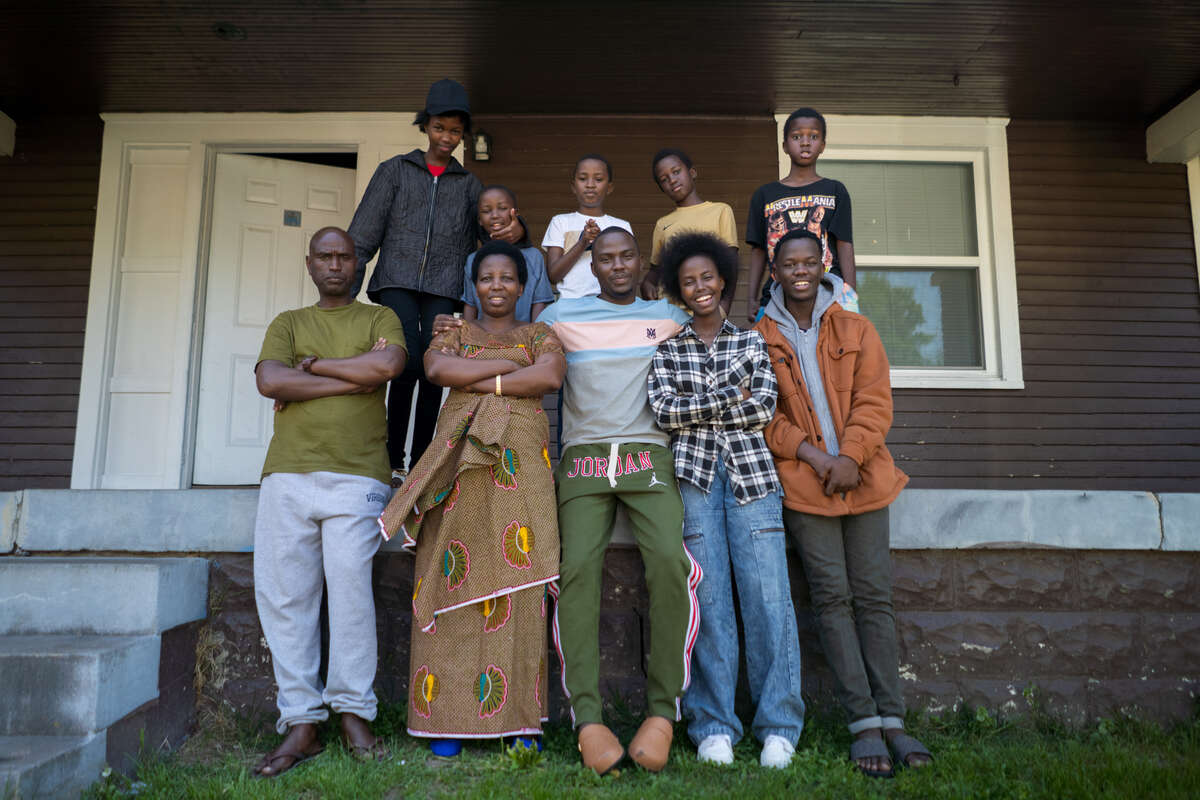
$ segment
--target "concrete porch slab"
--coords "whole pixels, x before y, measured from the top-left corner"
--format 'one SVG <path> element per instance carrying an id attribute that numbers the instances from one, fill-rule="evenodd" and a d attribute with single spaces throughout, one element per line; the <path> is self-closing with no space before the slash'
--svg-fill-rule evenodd
<path id="1" fill-rule="evenodd" d="M 1076 491 L 934 490 L 911 489 L 903 491 L 891 508 L 891 545 L 893 549 L 957 549 L 983 546 L 1018 547 L 1038 546 L 1098 550 L 1110 549 L 1157 550 L 1162 542 L 1158 499 L 1150 492 L 1105 491 L 1101 492 Z"/>
<path id="2" fill-rule="evenodd" d="M 1162 508 L 1163 530 L 1162 550 L 1174 551 L 1200 551 L 1200 494 L 1176 493 L 1164 493 L 1159 495 Z"/>
<path id="3" fill-rule="evenodd" d="M 1200 494 L 1164 494 L 1160 497 L 1150 492 L 1049 490 L 1042 491 L 907 489 L 891 507 L 892 546 L 896 549 L 957 549 L 982 546 L 1146 550 L 1165 549 L 1200 550 L 1200 511 Z M 137 552 L 251 552 L 257 505 L 257 488 L 239 489 L 145 490 L 32 490 L 0 496 L 4 516 L 0 520 L 0 553 L 11 551 L 14 545 L 30 552 L 128 551 Z M 617 546 L 635 543 L 624 511 L 619 511 L 612 540 Z M 382 546 L 383 552 L 399 549 L 398 540 Z"/>
<path id="4" fill-rule="evenodd" d="M 0 637 L 0 685 L 4 700 L 0 707 L 0 735 L 44 735 L 85 734 L 102 730 L 158 695 L 160 640 L 158 635 L 124 636 L 81 636 L 54 634 Z"/>
<path id="5" fill-rule="evenodd" d="M 33 798 L 58 798 L 77 797 L 99 777 L 105 762 L 105 733 L 100 733 L 77 737 L 65 736 L 0 736 L 0 797 Z"/>
<path id="6" fill-rule="evenodd" d="M 22 549 L 32 552 L 111 550 L 142 552 L 249 552 L 252 548 L 258 489 L 195 490 L 47 490 L 25 489 L 15 541 Z"/>
<path id="7" fill-rule="evenodd" d="M 63 633 L 86 634 L 157 634 L 175 626 L 206 617 L 208 561 L 202 558 L 178 558 L 0 557 L 0 635 Z"/>

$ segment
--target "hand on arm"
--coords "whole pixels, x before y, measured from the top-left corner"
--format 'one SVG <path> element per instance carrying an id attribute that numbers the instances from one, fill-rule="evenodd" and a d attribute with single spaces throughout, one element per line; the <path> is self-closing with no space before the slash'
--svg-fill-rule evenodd
<path id="1" fill-rule="evenodd" d="M 729 386 L 704 394 L 680 393 L 675 382 L 676 368 L 673 360 L 660 350 L 654 356 L 648 379 L 648 400 L 660 428 L 666 431 L 688 428 L 703 423 L 709 423 L 731 405 L 740 401 L 742 397 L 742 390 L 737 387 Z"/>
<path id="2" fill-rule="evenodd" d="M 776 411 L 778 388 L 777 380 L 766 350 L 764 346 L 760 345 L 754 348 L 749 357 L 751 369 L 748 379 L 748 389 L 746 377 L 735 377 L 742 395 L 740 402 L 730 406 L 723 411 L 718 421 L 725 428 L 752 431 L 762 430 L 772 421 Z"/>
<path id="3" fill-rule="evenodd" d="M 435 316 L 433 324 L 432 334 L 435 338 L 440 334 L 462 327 L 465 323 L 463 319 L 447 314 L 439 314 Z"/>
<path id="4" fill-rule="evenodd" d="M 381 338 L 376 341 L 370 350 L 359 355 L 346 358 L 330 359 L 311 356 L 301 361 L 299 367 L 315 376 L 334 378 L 373 388 L 399 375 L 404 368 L 407 359 L 404 349 L 397 345 L 388 344 L 387 340 Z"/>
<path id="5" fill-rule="evenodd" d="M 821 479 L 826 496 L 850 491 L 857 487 L 861 481 L 858 465 L 850 457 L 843 455 L 833 456 L 807 442 L 803 442 L 797 449 L 796 458 L 809 464 Z"/>
<path id="6" fill-rule="evenodd" d="M 424 365 L 426 376 L 432 383 L 441 386 L 469 391 L 486 391 L 490 392 L 494 390 L 494 379 L 496 375 L 505 375 L 519 369 L 518 365 L 506 359 L 470 359 L 431 348 L 424 355 Z M 485 390 L 471 388 L 473 384 L 479 384 L 483 381 L 491 381 L 492 385 Z"/>
<path id="7" fill-rule="evenodd" d="M 561 352 L 547 352 L 539 356 L 533 365 L 518 367 L 514 364 L 515 369 L 503 375 L 501 382 L 503 396 L 540 397 L 546 393 L 558 390 L 562 384 L 566 368 L 565 358 Z M 492 393 L 496 390 L 494 377 L 483 379 L 463 388 L 468 391 L 483 393 Z"/>
<path id="8" fill-rule="evenodd" d="M 849 456 L 840 455 L 830 459 L 830 468 L 824 480 L 825 493 L 828 497 L 839 493 L 843 494 L 856 488 L 862 482 L 858 466 Z"/>
<path id="9" fill-rule="evenodd" d="M 374 391 L 376 386 L 367 386 L 339 379 L 311 374 L 298 367 L 292 368 L 280 361 L 272 360 L 263 360 L 256 368 L 256 383 L 259 393 L 276 401 L 275 410 L 283 410 L 283 404 L 291 402 L 300 402 L 319 398 Z"/>

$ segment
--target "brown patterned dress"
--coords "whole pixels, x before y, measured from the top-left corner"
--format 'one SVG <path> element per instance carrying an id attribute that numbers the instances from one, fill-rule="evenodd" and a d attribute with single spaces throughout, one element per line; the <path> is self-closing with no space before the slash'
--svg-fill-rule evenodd
<path id="1" fill-rule="evenodd" d="M 559 546 L 555 492 L 548 452 L 548 424 L 539 398 L 508 397 L 452 390 L 440 413 L 435 438 L 379 519 L 384 537 L 403 536 L 405 549 L 416 549 L 410 671 L 408 731 L 413 736 L 441 738 L 482 738 L 539 733 L 546 716 L 547 607 L 550 584 L 558 578 Z M 526 367 L 546 352 L 562 352 L 561 344 L 547 325 L 537 323 L 494 335 L 471 323 L 436 337 L 430 347 L 451 349 L 468 358 L 507 359 Z"/>

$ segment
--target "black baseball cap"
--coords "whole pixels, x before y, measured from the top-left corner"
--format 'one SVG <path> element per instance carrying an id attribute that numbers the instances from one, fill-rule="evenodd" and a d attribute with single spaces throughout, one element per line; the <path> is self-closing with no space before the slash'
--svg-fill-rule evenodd
<path id="1" fill-rule="evenodd" d="M 432 84 L 427 95 L 425 110 L 430 116 L 442 115 L 452 111 L 458 111 L 470 115 L 469 99 L 465 87 L 453 79 L 444 78 Z"/>

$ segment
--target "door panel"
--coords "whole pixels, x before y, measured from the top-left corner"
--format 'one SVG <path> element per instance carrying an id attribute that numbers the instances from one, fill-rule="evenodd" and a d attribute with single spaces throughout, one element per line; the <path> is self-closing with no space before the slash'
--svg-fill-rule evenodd
<path id="1" fill-rule="evenodd" d="M 218 154 L 216 167 L 201 364 L 193 484 L 257 485 L 272 431 L 271 401 L 258 395 L 253 371 L 267 326 L 279 312 L 317 302 L 317 293 L 303 264 L 308 240 L 316 230 L 332 224 L 346 229 L 353 214 L 355 170 L 246 155 Z"/>

